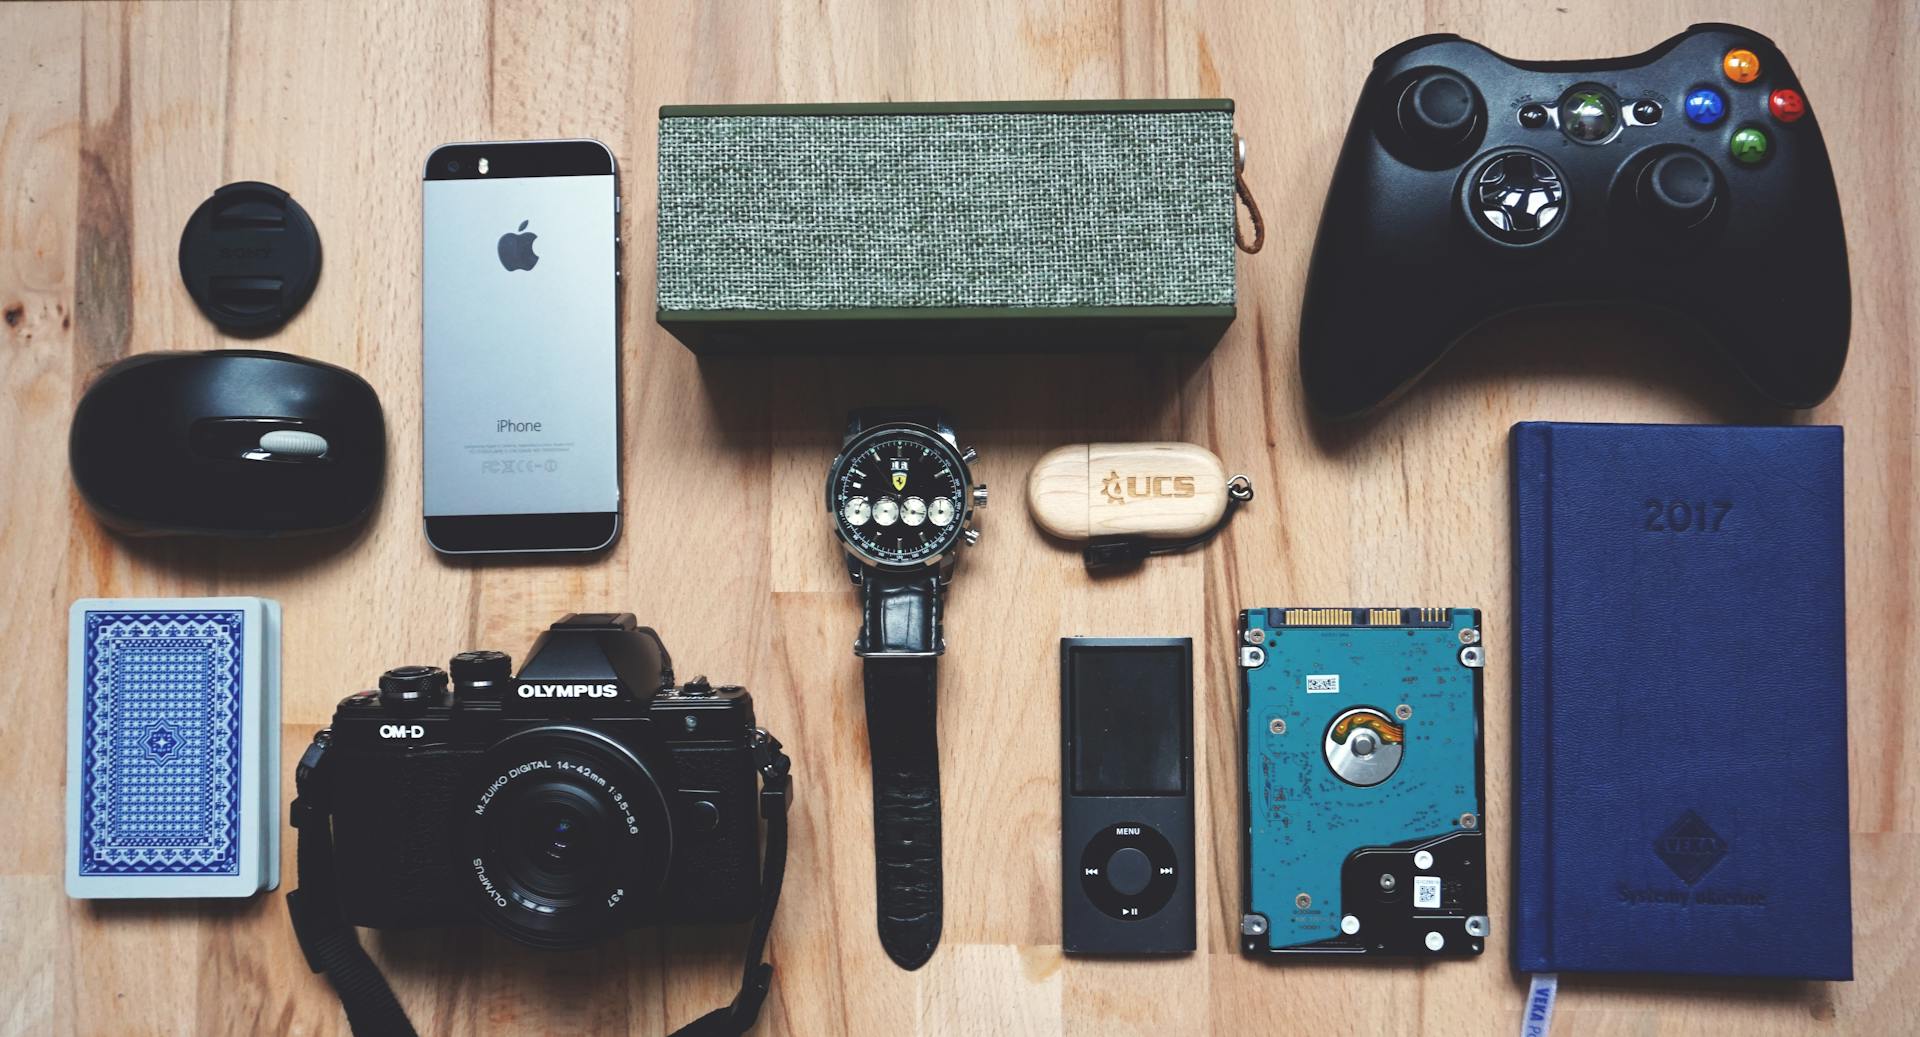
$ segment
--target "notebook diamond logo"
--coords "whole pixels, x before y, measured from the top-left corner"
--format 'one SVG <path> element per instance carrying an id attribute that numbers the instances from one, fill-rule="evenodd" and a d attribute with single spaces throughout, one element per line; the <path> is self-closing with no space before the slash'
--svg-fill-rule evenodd
<path id="1" fill-rule="evenodd" d="M 1728 843 L 1691 809 L 1652 842 L 1654 851 L 1682 882 L 1689 886 L 1694 885 L 1722 860 L 1729 850 Z"/>

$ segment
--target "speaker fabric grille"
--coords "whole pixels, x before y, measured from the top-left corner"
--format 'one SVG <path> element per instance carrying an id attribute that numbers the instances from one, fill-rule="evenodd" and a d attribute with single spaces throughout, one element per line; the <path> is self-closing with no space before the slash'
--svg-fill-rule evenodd
<path id="1" fill-rule="evenodd" d="M 1095 307 L 1234 304 L 1234 139 L 1229 110 L 1123 113 L 1002 113 L 915 115 L 674 116 L 660 121 L 657 299 L 661 310 L 798 310 L 937 307 Z"/>

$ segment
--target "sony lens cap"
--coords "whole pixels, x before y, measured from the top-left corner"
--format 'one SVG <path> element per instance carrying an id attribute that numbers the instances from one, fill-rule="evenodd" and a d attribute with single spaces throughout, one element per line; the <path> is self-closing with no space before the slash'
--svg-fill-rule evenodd
<path id="1" fill-rule="evenodd" d="M 180 271 L 189 293 L 202 312 L 225 332 L 243 335 L 265 335 L 286 323 L 310 298 L 320 273 L 321 251 L 317 230 L 305 210 L 286 191 L 262 182 L 236 182 L 220 188 L 194 211 L 182 233 L 179 252 Z"/>

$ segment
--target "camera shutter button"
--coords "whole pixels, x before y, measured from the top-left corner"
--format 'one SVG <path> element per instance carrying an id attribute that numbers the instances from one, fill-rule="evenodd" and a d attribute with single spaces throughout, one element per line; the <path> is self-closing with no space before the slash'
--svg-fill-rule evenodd
<path id="1" fill-rule="evenodd" d="M 444 702 L 448 679 L 446 671 L 434 666 L 412 665 L 389 669 L 379 680 L 380 700 L 384 708 L 398 715 L 416 715 L 429 707 Z"/>

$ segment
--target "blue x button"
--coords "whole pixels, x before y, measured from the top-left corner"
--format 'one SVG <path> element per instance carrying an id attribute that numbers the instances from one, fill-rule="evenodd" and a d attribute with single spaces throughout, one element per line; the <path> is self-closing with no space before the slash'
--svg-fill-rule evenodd
<path id="1" fill-rule="evenodd" d="M 1720 121 L 1725 116 L 1725 100 L 1719 92 L 1705 87 L 1691 92 L 1685 97 L 1684 110 L 1687 118 L 1696 125 L 1710 126 Z"/>

